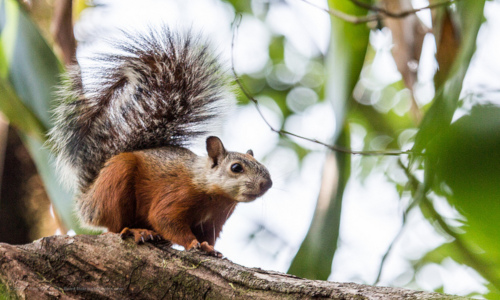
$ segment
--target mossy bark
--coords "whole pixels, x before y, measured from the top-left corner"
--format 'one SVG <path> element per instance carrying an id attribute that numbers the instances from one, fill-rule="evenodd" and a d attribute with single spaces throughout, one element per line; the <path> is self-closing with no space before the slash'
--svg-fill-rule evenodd
<path id="1" fill-rule="evenodd" d="M 339 283 L 315 280 L 308 280 L 285 274 L 240 266 L 227 260 L 207 256 L 199 252 L 180 251 L 170 248 L 169 243 L 136 245 L 130 240 L 121 240 L 117 234 L 106 234 L 98 236 L 55 236 L 43 238 L 27 245 L 15 246 L 7 244 L 0 244 L 0 283 L 2 296 L 14 298 L 41 299 L 233 299 L 305 299 L 314 298 L 337 299 L 444 299 L 456 299 L 459 297 L 396 288 L 376 287 L 351 283 Z"/>

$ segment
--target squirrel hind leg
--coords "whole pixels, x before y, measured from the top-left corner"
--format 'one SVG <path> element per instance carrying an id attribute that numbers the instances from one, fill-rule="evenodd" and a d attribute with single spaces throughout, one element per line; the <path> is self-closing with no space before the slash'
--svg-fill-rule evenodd
<path id="1" fill-rule="evenodd" d="M 138 244 L 148 242 L 154 242 L 163 240 L 162 236 L 154 231 L 147 229 L 134 229 L 136 228 L 131 229 L 127 227 L 126 227 L 121 231 L 120 236 L 123 240 L 124 239 L 131 236 L 133 237 L 136 244 Z"/>
<path id="2" fill-rule="evenodd" d="M 122 153 L 109 159 L 91 186 L 84 192 L 80 196 L 78 200 L 80 213 L 82 220 L 90 225 L 105 227 L 111 232 L 119 233 L 125 227 L 130 226 L 130 220 L 135 220 L 136 216 L 136 201 L 134 185 L 134 178 L 136 173 L 137 163 L 135 155 L 131 153 Z"/>

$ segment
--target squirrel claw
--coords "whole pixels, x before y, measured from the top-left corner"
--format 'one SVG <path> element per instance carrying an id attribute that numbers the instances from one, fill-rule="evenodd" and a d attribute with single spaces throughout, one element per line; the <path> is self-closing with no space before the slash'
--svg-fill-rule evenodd
<path id="1" fill-rule="evenodd" d="M 209 245 L 208 242 L 205 241 L 200 244 L 200 249 L 208 254 L 208 255 L 213 256 L 218 258 L 222 258 L 223 257 L 222 253 L 219 252 L 215 250 L 213 246 Z"/>
<path id="2" fill-rule="evenodd" d="M 214 250 L 215 251 L 208 252 L 206 253 L 210 256 L 212 256 L 218 258 L 223 258 L 223 254 L 221 252 Z"/>
<path id="3" fill-rule="evenodd" d="M 123 240 L 124 239 L 130 236 L 133 236 L 136 244 L 139 244 L 151 241 L 152 242 L 156 241 L 154 237 L 156 236 L 157 240 L 161 240 L 160 235 L 157 233 L 151 230 L 145 229 L 131 229 L 127 227 L 121 231 L 120 236 Z"/>
<path id="4" fill-rule="evenodd" d="M 120 238 L 123 239 L 127 238 L 129 236 L 133 235 L 129 228 L 127 227 L 123 229 L 120 233 Z"/>
<path id="5" fill-rule="evenodd" d="M 187 251 L 194 251 L 199 250 L 207 255 L 216 257 L 221 258 L 223 257 L 222 253 L 219 252 L 215 250 L 213 246 L 209 245 L 206 241 L 199 243 L 200 242 L 194 240 L 187 249 L 189 250 Z"/>
<path id="6" fill-rule="evenodd" d="M 193 240 L 187 248 L 186 248 L 188 251 L 192 251 L 194 249 L 200 249 L 200 244 L 197 240 Z"/>

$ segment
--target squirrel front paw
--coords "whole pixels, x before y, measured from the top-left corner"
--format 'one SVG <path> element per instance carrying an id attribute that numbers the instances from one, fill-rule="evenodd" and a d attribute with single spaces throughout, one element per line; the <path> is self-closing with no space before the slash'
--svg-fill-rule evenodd
<path id="1" fill-rule="evenodd" d="M 221 258 L 223 257 L 222 253 L 219 252 L 215 250 L 213 246 L 209 245 L 208 242 L 205 241 L 201 243 L 200 244 L 197 240 L 193 240 L 186 250 L 188 250 L 197 249 L 202 251 L 211 256 Z"/>
<path id="2" fill-rule="evenodd" d="M 219 252 L 215 250 L 213 246 L 209 245 L 208 242 L 205 241 L 200 244 L 200 246 L 201 250 L 205 252 L 209 255 L 216 257 L 221 258 L 223 257 L 222 253 Z"/>
<path id="3" fill-rule="evenodd" d="M 120 236 L 123 239 L 133 235 L 135 243 L 138 244 L 147 242 L 152 241 L 152 242 L 159 241 L 163 239 L 160 234 L 159 234 L 154 231 L 146 229 L 131 229 L 127 227 L 126 227 L 121 231 Z"/>

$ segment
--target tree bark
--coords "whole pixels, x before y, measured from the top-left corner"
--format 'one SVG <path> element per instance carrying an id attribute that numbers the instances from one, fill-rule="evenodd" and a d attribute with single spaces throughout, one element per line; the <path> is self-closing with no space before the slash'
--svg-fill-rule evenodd
<path id="1" fill-rule="evenodd" d="M 227 299 L 307 299 L 311 298 L 340 299 L 458 299 L 461 297 L 396 288 L 370 286 L 351 283 L 341 283 L 313 280 L 308 280 L 285 274 L 253 268 L 246 268 L 224 259 L 207 256 L 197 251 L 179 251 L 171 248 L 168 242 L 137 245 L 131 240 L 123 240 L 116 234 L 106 234 L 97 236 L 55 236 L 43 238 L 29 244 L 18 246 L 0 243 L 0 298 L 4 297 L 34 299 Z"/>

